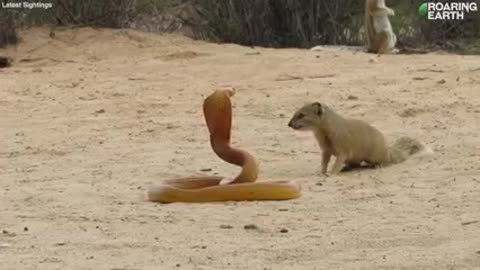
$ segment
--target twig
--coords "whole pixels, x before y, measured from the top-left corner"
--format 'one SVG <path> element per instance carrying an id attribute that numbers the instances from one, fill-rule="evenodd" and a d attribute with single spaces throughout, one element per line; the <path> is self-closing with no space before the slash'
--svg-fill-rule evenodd
<path id="1" fill-rule="evenodd" d="M 327 78 L 335 77 L 335 74 L 328 74 L 324 75 L 313 75 L 307 76 L 307 78 L 312 79 Z"/>
<path id="2" fill-rule="evenodd" d="M 304 78 L 300 76 L 284 75 L 282 76 L 281 76 L 275 79 L 275 81 L 282 81 L 299 80 L 303 80 Z"/>
<path id="3" fill-rule="evenodd" d="M 440 73 L 444 72 L 444 70 L 434 69 L 424 68 L 426 69 L 418 69 L 415 71 L 426 72 L 435 72 Z"/>
<path id="4" fill-rule="evenodd" d="M 479 220 L 474 220 L 470 221 L 462 222 L 461 225 L 464 226 L 477 223 L 480 222 Z"/>

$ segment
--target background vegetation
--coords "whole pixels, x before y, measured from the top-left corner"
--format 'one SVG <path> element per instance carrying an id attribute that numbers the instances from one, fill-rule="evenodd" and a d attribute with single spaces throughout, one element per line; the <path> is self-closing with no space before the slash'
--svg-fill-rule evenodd
<path id="1" fill-rule="evenodd" d="M 356 46 L 364 44 L 363 25 L 363 0 L 190 0 L 50 0 L 54 7 L 48 10 L 38 9 L 27 10 L 23 9 L 0 9 L 0 46 L 19 42 L 14 29 L 36 25 L 43 25 L 79 27 L 86 26 L 120 28 L 137 28 L 148 31 L 163 32 L 181 31 L 195 38 L 217 42 L 236 43 L 251 46 L 278 47 L 298 47 L 307 48 L 319 45 L 349 45 Z M 470 13 L 464 21 L 429 21 L 418 15 L 418 7 L 424 0 L 387 0 L 387 4 L 395 10 L 396 16 L 391 18 L 394 29 L 398 36 L 400 49 L 404 51 L 440 48 L 470 53 L 480 53 L 480 12 Z"/>

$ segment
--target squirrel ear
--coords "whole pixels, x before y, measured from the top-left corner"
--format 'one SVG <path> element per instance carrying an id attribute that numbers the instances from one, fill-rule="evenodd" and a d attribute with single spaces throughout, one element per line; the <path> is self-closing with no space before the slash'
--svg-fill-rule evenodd
<path id="1" fill-rule="evenodd" d="M 313 103 L 313 104 L 315 107 L 317 115 L 321 116 L 323 113 L 323 109 L 321 103 L 317 102 Z"/>

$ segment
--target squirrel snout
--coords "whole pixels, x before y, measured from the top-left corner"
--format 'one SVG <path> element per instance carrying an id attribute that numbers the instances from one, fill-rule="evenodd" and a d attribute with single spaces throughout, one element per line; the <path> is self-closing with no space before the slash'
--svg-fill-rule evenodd
<path id="1" fill-rule="evenodd" d="M 301 128 L 301 124 L 300 126 L 297 122 L 296 124 L 294 120 L 293 122 L 293 119 L 289 121 L 288 126 L 289 127 L 293 129 L 297 130 Z"/>

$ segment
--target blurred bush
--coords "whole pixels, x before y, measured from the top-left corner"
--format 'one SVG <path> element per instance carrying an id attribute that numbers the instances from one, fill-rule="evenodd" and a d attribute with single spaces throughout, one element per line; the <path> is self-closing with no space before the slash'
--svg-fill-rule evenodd
<path id="1" fill-rule="evenodd" d="M 309 47 L 320 44 L 331 44 L 358 45 L 362 43 L 362 37 L 359 33 L 363 23 L 363 5 L 361 1 L 355 0 L 304 0 L 300 1 L 292 0 L 245 0 L 241 1 L 229 0 L 218 1 L 214 0 L 193 0 L 192 3 L 196 9 L 199 20 L 185 20 L 187 24 L 194 29 L 194 34 L 200 37 L 223 42 L 239 43 L 243 45 L 273 47 Z"/>
<path id="2" fill-rule="evenodd" d="M 8 13 L 4 10 L 0 10 L 0 48 L 2 48 L 8 45 L 12 44 L 16 44 L 18 41 L 18 37 L 17 37 L 15 21 L 12 14 Z"/>
<path id="3" fill-rule="evenodd" d="M 46 24 L 76 26 L 92 26 L 118 28 L 135 28 L 147 31 L 177 31 L 181 29 L 189 29 L 185 33 L 195 38 L 217 42 L 234 43 L 251 46 L 278 47 L 296 47 L 307 48 L 319 45 L 364 45 L 363 21 L 364 0 L 206 0 L 49 0 L 53 5 L 52 9 L 12 10 L 0 9 L 0 45 L 17 42 L 14 27 Z M 387 5 L 394 9 L 397 15 L 391 18 L 394 30 L 397 34 L 400 48 L 440 48 L 459 50 L 465 50 L 472 44 L 477 44 L 480 37 L 480 12 L 474 12 L 467 15 L 465 20 L 451 21 L 429 21 L 418 15 L 418 7 L 425 0 L 387 0 Z M 449 0 L 437 0 L 445 3 Z"/>

